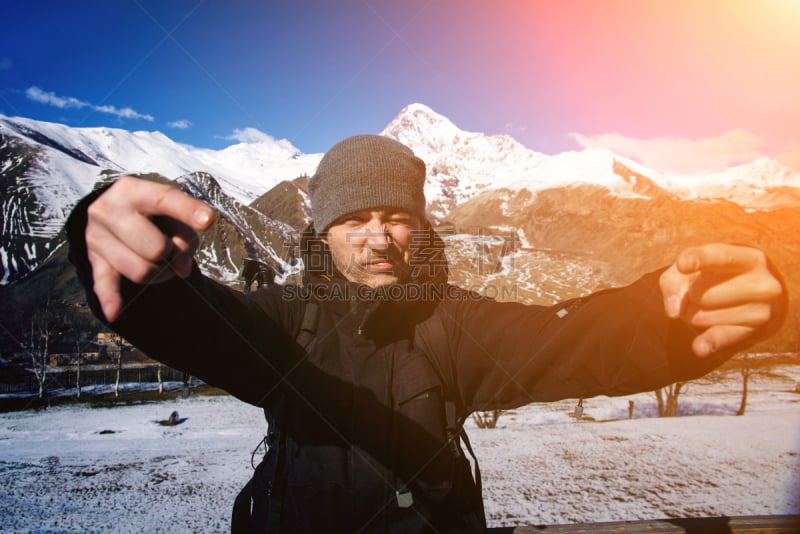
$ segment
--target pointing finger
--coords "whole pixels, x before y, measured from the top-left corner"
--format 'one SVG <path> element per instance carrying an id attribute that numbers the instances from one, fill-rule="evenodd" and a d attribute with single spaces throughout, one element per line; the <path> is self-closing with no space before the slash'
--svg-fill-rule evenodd
<path id="1" fill-rule="evenodd" d="M 202 231 L 208 229 L 214 221 L 214 211 L 206 203 L 192 197 L 173 186 L 151 182 L 146 182 L 135 178 L 123 177 L 115 183 L 115 187 L 119 187 L 128 200 L 138 212 L 146 216 L 167 216 L 183 223 L 197 231 Z"/>
<path id="2" fill-rule="evenodd" d="M 207 204 L 190 196 L 174 187 L 166 186 L 162 195 L 146 202 L 142 213 L 153 215 L 165 215 L 185 224 L 194 230 L 203 231 L 210 227 L 214 219 L 214 212 Z M 154 210 L 148 214 L 147 208 Z M 153 202 L 152 207 L 148 202 Z"/>

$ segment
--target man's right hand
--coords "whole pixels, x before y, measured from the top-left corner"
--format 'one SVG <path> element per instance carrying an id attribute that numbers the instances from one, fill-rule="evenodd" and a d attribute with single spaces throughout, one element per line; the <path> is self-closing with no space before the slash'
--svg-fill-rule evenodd
<path id="1" fill-rule="evenodd" d="M 197 232 L 206 230 L 214 223 L 215 213 L 207 204 L 184 193 L 175 187 L 130 177 L 121 177 L 89 206 L 85 234 L 88 258 L 92 266 L 94 290 L 107 320 L 112 323 L 119 318 L 123 305 L 120 290 L 121 276 L 140 284 L 161 283 L 175 276 L 188 277 L 192 268 L 192 260 L 198 244 Z"/>

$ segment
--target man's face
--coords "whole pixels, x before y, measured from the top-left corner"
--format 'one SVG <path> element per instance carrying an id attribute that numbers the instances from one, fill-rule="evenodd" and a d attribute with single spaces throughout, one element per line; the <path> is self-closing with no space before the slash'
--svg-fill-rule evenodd
<path id="1" fill-rule="evenodd" d="M 411 271 L 411 247 L 413 231 L 422 229 L 422 222 L 418 216 L 405 210 L 390 208 L 376 208 L 351 213 L 339 218 L 329 227 L 323 240 L 329 247 L 334 265 L 350 281 L 365 284 L 373 288 L 406 280 Z"/>

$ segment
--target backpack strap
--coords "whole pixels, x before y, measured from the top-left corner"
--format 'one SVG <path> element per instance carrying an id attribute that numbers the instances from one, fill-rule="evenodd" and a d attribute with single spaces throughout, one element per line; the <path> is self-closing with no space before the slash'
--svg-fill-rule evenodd
<path id="1" fill-rule="evenodd" d="M 443 387 L 447 437 L 452 445 L 457 445 L 457 439 L 463 424 L 462 414 L 463 410 L 456 384 L 456 376 L 454 364 L 450 356 L 449 347 L 446 343 L 447 336 L 442 319 L 436 314 L 416 325 L 414 342 L 422 351 L 438 376 Z"/>
<path id="2" fill-rule="evenodd" d="M 296 339 L 297 343 L 308 352 L 312 349 L 315 344 L 316 338 L 316 332 L 318 325 L 320 312 L 320 308 L 317 302 L 309 300 L 305 303 L 303 320 L 302 321 L 300 331 Z"/>
<path id="3" fill-rule="evenodd" d="M 467 415 L 457 386 L 455 364 L 448 342 L 448 337 L 442 317 L 434 312 L 432 316 L 417 324 L 415 332 L 415 343 L 424 353 L 442 382 L 444 395 L 446 430 L 448 441 L 455 456 L 459 456 L 461 452 L 459 440 L 463 443 L 473 459 L 474 469 L 474 478 L 478 491 L 482 496 L 482 487 L 481 476 L 478 461 L 463 425 Z"/>
<path id="4" fill-rule="evenodd" d="M 283 414 L 284 397 L 283 388 L 281 388 L 275 410 L 274 417 L 268 419 L 270 428 L 268 429 L 269 435 L 270 448 L 274 446 L 276 450 L 275 470 L 269 486 L 269 498 L 267 520 L 265 532 L 271 534 L 279 532 L 281 514 L 283 506 L 284 492 L 286 483 L 285 462 L 286 453 L 285 436 L 276 422 Z"/>
<path id="5" fill-rule="evenodd" d="M 279 532 L 286 481 L 285 463 L 286 453 L 286 446 L 285 435 L 282 430 L 281 425 L 284 420 L 285 404 L 285 386 L 281 383 L 277 392 L 278 398 L 273 417 L 267 416 L 269 427 L 269 441 L 271 445 L 276 447 L 276 459 L 275 470 L 270 486 L 268 515 L 267 516 L 266 532 L 270 534 Z M 315 342 L 320 313 L 319 303 L 310 300 L 305 303 L 303 319 L 300 330 L 296 338 L 297 343 L 307 352 L 313 348 Z"/>

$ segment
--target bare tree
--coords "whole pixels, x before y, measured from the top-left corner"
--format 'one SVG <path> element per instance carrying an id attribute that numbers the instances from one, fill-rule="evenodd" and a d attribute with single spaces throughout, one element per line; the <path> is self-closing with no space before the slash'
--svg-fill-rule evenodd
<path id="1" fill-rule="evenodd" d="M 745 414 L 748 399 L 749 387 L 749 383 L 751 379 L 759 376 L 768 376 L 771 372 L 771 368 L 779 361 L 780 355 L 766 356 L 746 353 L 740 355 L 727 363 L 729 368 L 738 370 L 742 380 L 742 388 L 740 402 L 736 415 L 740 416 Z"/>
<path id="2" fill-rule="evenodd" d="M 57 328 L 54 313 L 51 307 L 51 300 L 48 295 L 43 306 L 37 309 L 32 315 L 30 321 L 30 329 L 27 342 L 31 363 L 31 369 L 37 381 L 38 387 L 38 396 L 41 400 L 44 396 L 49 366 L 49 350 L 51 339 L 56 333 Z"/>
<path id="3" fill-rule="evenodd" d="M 87 344 L 88 339 L 92 334 L 92 320 L 85 313 L 76 310 L 66 315 L 64 319 L 64 328 L 65 334 L 72 338 L 74 347 L 76 378 L 76 395 L 79 399 L 82 393 L 81 376 L 83 358 Z"/>
<path id="4" fill-rule="evenodd" d="M 500 417 L 504 412 L 504 410 L 490 410 L 492 411 L 477 412 L 473 413 L 472 417 L 474 421 L 479 428 L 496 428 L 497 422 Z"/>
<path id="5" fill-rule="evenodd" d="M 658 408 L 659 417 L 674 417 L 677 412 L 679 396 L 684 388 L 688 383 L 680 381 L 656 390 L 654 392 L 656 397 Z"/>
<path id="6" fill-rule="evenodd" d="M 748 396 L 748 388 L 750 377 L 754 373 L 754 369 L 750 367 L 742 367 L 740 370 L 740 374 L 742 378 L 742 392 L 740 401 L 740 405 L 736 413 L 737 416 L 741 416 L 745 413 Z"/>
<path id="7" fill-rule="evenodd" d="M 76 357 L 76 396 L 79 400 L 81 396 L 81 374 L 82 362 L 83 358 L 82 356 L 82 352 L 80 348 L 81 344 L 76 341 L 77 349 L 78 351 Z"/>
<path id="8" fill-rule="evenodd" d="M 116 373 L 114 389 L 115 398 L 119 396 L 119 392 L 120 378 L 122 366 L 122 356 L 123 352 L 121 344 L 115 342 L 116 348 Z"/>

